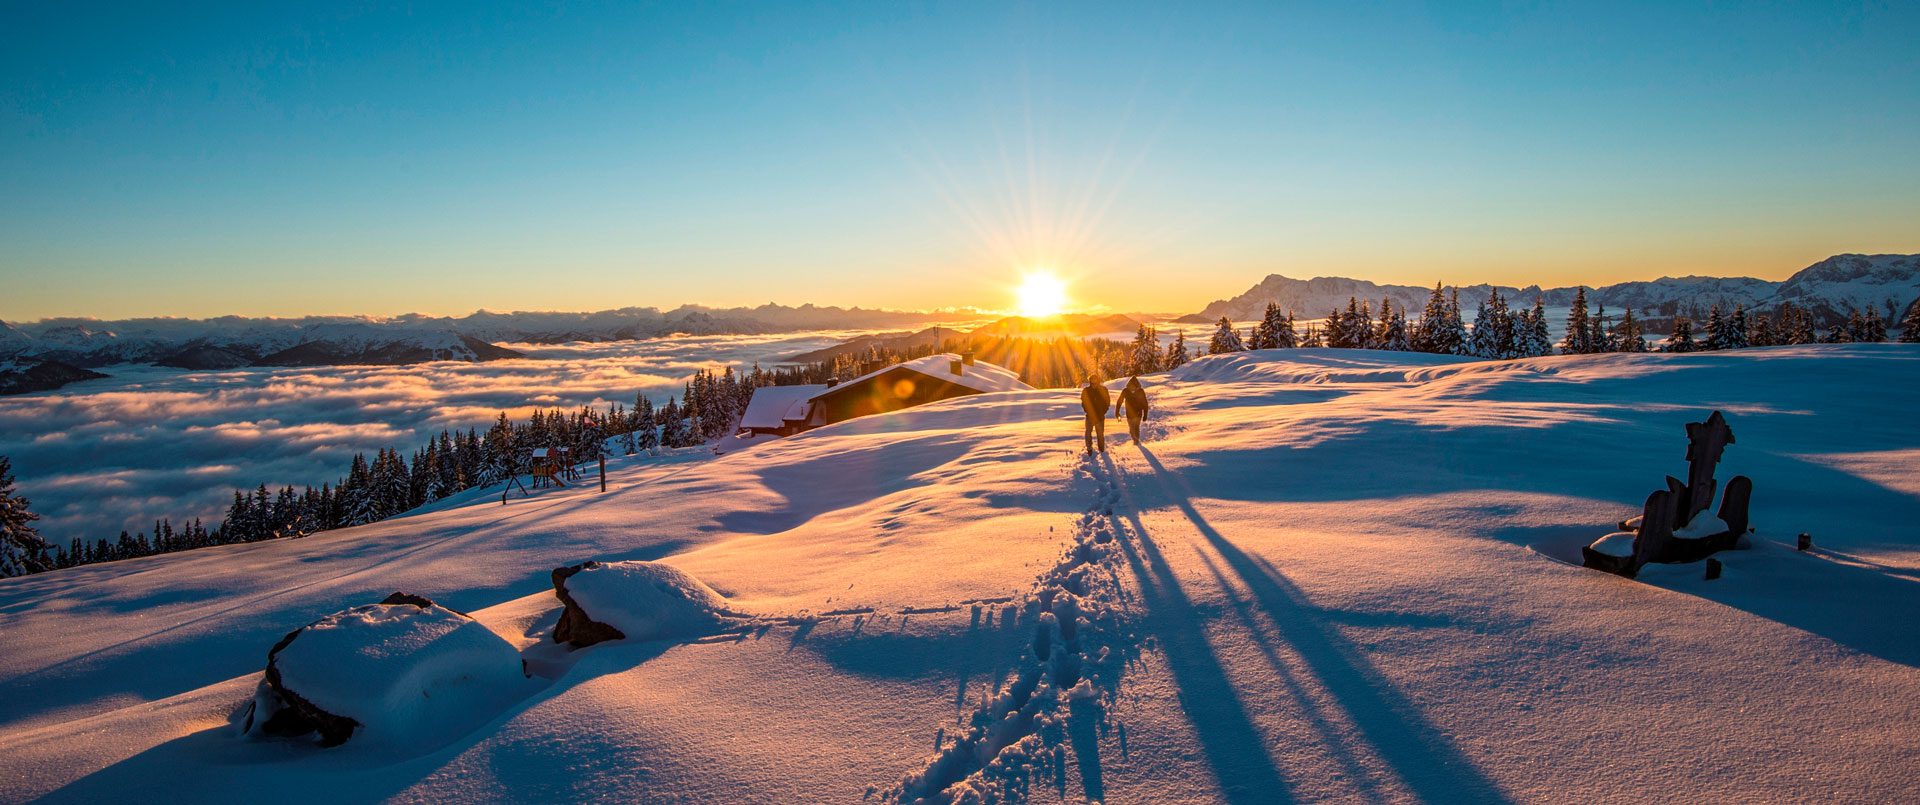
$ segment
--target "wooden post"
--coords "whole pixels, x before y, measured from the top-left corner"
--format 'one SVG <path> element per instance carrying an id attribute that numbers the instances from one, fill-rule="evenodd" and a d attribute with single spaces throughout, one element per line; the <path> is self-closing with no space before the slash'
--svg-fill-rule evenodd
<path id="1" fill-rule="evenodd" d="M 1720 578 L 1723 566 L 1720 560 L 1713 558 L 1707 558 L 1706 563 L 1705 574 L 1704 576 L 1705 580 L 1715 580 Z"/>
<path id="2" fill-rule="evenodd" d="M 605 470 L 606 464 L 604 454 L 598 458 L 598 467 L 600 486 L 600 490 L 603 494 L 607 489 Z"/>
<path id="3" fill-rule="evenodd" d="M 1704 423 L 1687 423 L 1686 430 L 1689 442 L 1686 458 L 1689 462 L 1689 474 L 1686 484 L 1688 493 L 1674 525 L 1682 527 L 1691 521 L 1694 515 L 1711 507 L 1715 491 L 1714 470 L 1726 446 L 1735 443 L 1734 435 L 1720 411 L 1713 411 Z"/>
<path id="4" fill-rule="evenodd" d="M 1796 549 L 1799 551 L 1808 551 L 1812 546 L 1812 542 L 1810 533 L 1803 532 L 1798 535 Z"/>

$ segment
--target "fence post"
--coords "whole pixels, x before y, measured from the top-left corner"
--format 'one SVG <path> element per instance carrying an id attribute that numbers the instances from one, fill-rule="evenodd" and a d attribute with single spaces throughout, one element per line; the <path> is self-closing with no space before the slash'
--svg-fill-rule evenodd
<path id="1" fill-rule="evenodd" d="M 600 490 L 603 494 L 606 490 L 606 478 L 605 471 L 606 463 L 604 455 L 601 455 L 598 460 L 598 466 L 600 486 Z"/>

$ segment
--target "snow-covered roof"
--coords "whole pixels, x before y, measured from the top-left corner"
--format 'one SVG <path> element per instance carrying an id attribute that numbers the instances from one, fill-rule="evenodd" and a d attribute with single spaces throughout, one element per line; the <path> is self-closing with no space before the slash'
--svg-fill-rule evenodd
<path id="1" fill-rule="evenodd" d="M 815 398 L 889 372 L 909 370 L 981 392 L 1032 390 L 1031 386 L 1021 381 L 1015 372 L 994 364 L 978 361 L 962 366 L 958 375 L 953 372 L 954 363 L 961 357 L 951 353 L 942 353 L 891 365 L 844 382 L 815 396 Z"/>
<path id="2" fill-rule="evenodd" d="M 543 458 L 548 457 L 549 453 L 548 448 L 537 448 L 532 452 L 532 457 L 537 458 Z"/>
<path id="3" fill-rule="evenodd" d="M 805 419 L 809 400 L 829 387 L 822 384 L 771 386 L 756 388 L 741 419 L 740 426 L 750 428 L 780 428 L 789 420 L 796 421 Z"/>

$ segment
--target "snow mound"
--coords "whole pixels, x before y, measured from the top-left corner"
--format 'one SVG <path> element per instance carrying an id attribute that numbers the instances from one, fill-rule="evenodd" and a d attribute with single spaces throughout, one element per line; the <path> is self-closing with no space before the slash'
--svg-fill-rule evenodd
<path id="1" fill-rule="evenodd" d="M 1621 531 L 1608 534 L 1597 540 L 1589 546 L 1594 551 L 1611 557 L 1624 558 L 1632 556 L 1636 535 L 1631 532 Z"/>
<path id="2" fill-rule="evenodd" d="M 727 601 L 714 590 L 687 573 L 669 565 L 646 561 L 588 562 L 570 575 L 556 578 L 557 593 L 563 591 L 563 601 L 569 598 L 594 622 L 612 627 L 628 640 L 641 641 L 699 636 L 712 633 L 726 623 Z M 556 631 L 556 640 L 565 639 Z"/>
<path id="3" fill-rule="evenodd" d="M 1697 514 L 1691 522 L 1684 527 L 1673 532 L 1674 539 L 1702 539 L 1707 537 L 1725 533 L 1731 530 L 1730 526 L 1719 517 L 1707 511 L 1703 510 Z"/>
<path id="4" fill-rule="evenodd" d="M 284 717 L 282 712 L 319 710 L 322 745 L 332 745 L 363 733 L 379 742 L 416 743 L 478 713 L 498 712 L 498 705 L 519 697 L 528 685 L 518 650 L 479 622 L 421 598 L 396 596 L 383 603 L 356 607 L 327 616 L 288 635 L 269 655 L 269 665 L 247 725 L 252 735 L 304 734 L 307 719 Z"/>

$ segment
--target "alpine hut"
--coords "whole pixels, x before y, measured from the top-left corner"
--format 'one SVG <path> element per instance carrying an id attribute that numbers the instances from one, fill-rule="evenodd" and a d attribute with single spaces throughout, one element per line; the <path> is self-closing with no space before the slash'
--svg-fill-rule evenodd
<path id="1" fill-rule="evenodd" d="M 840 383 L 823 386 L 758 387 L 742 420 L 742 428 L 753 432 L 786 435 L 871 414 L 886 413 L 941 400 L 981 393 L 1032 389 L 1012 371 L 993 364 L 975 361 L 972 356 L 943 353 L 890 365 Z"/>

